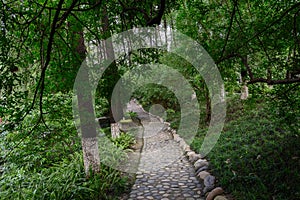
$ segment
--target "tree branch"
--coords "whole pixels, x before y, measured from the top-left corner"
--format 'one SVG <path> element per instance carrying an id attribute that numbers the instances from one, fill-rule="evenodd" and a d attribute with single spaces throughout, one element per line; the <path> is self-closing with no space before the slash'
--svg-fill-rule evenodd
<path id="1" fill-rule="evenodd" d="M 46 7 L 46 5 L 48 1 L 49 0 L 46 0 L 41 9 L 36 16 L 35 16 L 30 20 L 20 25 L 28 25 L 28 26 L 35 20 L 40 16 Z"/>
<path id="2" fill-rule="evenodd" d="M 157 16 L 153 18 L 149 21 L 147 22 L 147 26 L 160 25 L 162 17 L 164 13 L 165 9 L 166 0 L 161 0 L 160 3 L 159 11 L 158 12 Z"/>
<path id="3" fill-rule="evenodd" d="M 271 80 L 263 78 L 255 78 L 247 82 L 247 84 L 261 83 L 267 83 L 269 85 L 284 84 L 289 84 L 296 83 L 300 82 L 300 78 L 288 79 L 275 80 Z"/>
<path id="4" fill-rule="evenodd" d="M 100 44 L 101 40 L 95 32 L 93 31 L 85 24 L 74 14 L 73 13 L 69 13 L 84 27 L 94 36 L 96 37 L 94 38 L 96 38 L 98 43 Z"/>
<path id="5" fill-rule="evenodd" d="M 43 117 L 43 113 L 42 109 L 43 105 L 43 96 L 45 84 L 44 79 L 45 81 L 45 76 L 46 70 L 50 62 L 51 56 L 52 47 L 55 33 L 56 31 L 56 25 L 58 21 L 59 16 L 64 0 L 60 0 L 58 4 L 58 9 L 56 10 L 54 18 L 52 23 L 51 28 L 50 34 L 47 47 L 46 55 L 46 59 L 44 65 L 42 66 L 42 70 L 40 80 L 40 91 L 39 102 L 40 116 L 40 120 L 38 121 L 42 121 L 45 125 L 47 128 L 47 126 Z"/>
<path id="6" fill-rule="evenodd" d="M 291 7 L 282 13 L 282 14 L 279 18 L 275 20 L 263 29 L 258 32 L 255 34 L 250 38 L 242 45 L 241 46 L 236 48 L 236 52 L 237 51 L 246 45 L 255 38 L 257 37 L 266 31 L 273 26 L 278 23 L 291 11 L 300 6 L 300 2 L 299 2 L 295 4 Z"/>
<path id="7" fill-rule="evenodd" d="M 247 82 L 247 84 L 252 84 L 261 82 L 262 83 L 267 83 L 268 85 L 285 84 L 290 84 L 300 82 L 300 78 L 289 78 L 277 80 L 271 80 L 269 76 L 267 79 L 263 78 L 254 78 L 254 76 L 252 72 L 251 68 L 248 63 L 247 61 L 247 57 L 241 55 L 236 53 L 231 53 L 233 54 L 230 54 L 218 61 L 218 64 L 224 61 L 225 60 L 233 58 L 240 58 L 243 63 L 245 66 L 247 70 L 248 74 L 250 78 L 250 81 Z"/>
<path id="8" fill-rule="evenodd" d="M 237 4 L 237 3 L 235 0 L 233 10 L 231 16 L 229 26 L 228 31 L 226 35 L 225 43 L 222 50 L 221 55 L 220 57 L 222 58 L 224 54 L 227 44 L 228 40 L 229 40 L 229 36 L 232 28 L 233 22 L 235 16 Z"/>
<path id="9" fill-rule="evenodd" d="M 228 56 L 222 58 L 218 61 L 215 63 L 218 64 L 228 59 L 235 58 L 240 58 L 242 62 L 246 68 L 249 75 L 250 79 L 253 79 L 253 74 L 251 68 L 248 63 L 247 58 L 247 57 L 242 55 L 238 53 L 234 53 L 227 55 Z"/>
<path id="10" fill-rule="evenodd" d="M 102 0 L 99 0 L 99 1 L 95 3 L 96 4 L 90 6 L 89 8 L 81 9 L 72 9 L 72 11 L 80 12 L 84 11 L 88 11 L 93 9 L 100 5 L 102 2 Z M 53 7 L 45 6 L 46 9 L 51 10 L 56 10 L 59 8 Z M 68 8 L 62 8 L 59 10 L 63 11 L 67 11 L 70 9 Z M 35 2 L 37 5 L 42 6 L 44 5 L 38 4 L 40 3 Z M 78 6 L 80 6 L 79 4 Z"/>
<path id="11" fill-rule="evenodd" d="M 62 16 L 59 20 L 59 23 L 57 23 L 55 28 L 59 28 L 69 15 L 76 5 L 77 1 L 78 0 L 73 0 L 73 1 L 70 7 L 69 8 Z"/>
<path id="12" fill-rule="evenodd" d="M 138 7 L 126 7 L 126 6 L 122 1 L 118 0 L 118 1 L 122 7 L 123 8 L 123 12 L 121 13 L 124 13 L 128 11 L 136 11 L 142 13 L 144 15 L 144 19 L 147 21 L 151 20 L 150 19 L 150 18 L 147 13 L 144 9 L 136 8 Z"/>

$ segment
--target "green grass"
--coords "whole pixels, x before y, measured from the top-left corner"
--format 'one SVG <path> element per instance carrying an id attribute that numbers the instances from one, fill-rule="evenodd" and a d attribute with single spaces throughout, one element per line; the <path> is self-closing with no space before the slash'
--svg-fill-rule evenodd
<path id="1" fill-rule="evenodd" d="M 290 122 L 286 121 L 285 116 L 280 116 L 276 110 L 272 105 L 260 100 L 252 99 L 242 102 L 238 99 L 228 100 L 228 108 L 227 121 L 218 142 L 213 149 L 207 156 L 212 166 L 212 173 L 217 176 L 220 185 L 237 199 L 263 199 L 274 199 L 278 200 L 289 199 L 300 199 L 300 150 L 299 115 L 296 116 L 297 112 L 294 112 L 294 121 Z M 192 148 L 196 151 L 200 149 L 205 134 L 205 130 L 200 130 L 198 135 L 192 144 Z"/>
<path id="2" fill-rule="evenodd" d="M 117 199 L 117 196 L 121 194 L 126 190 L 127 178 L 122 176 L 120 172 L 105 166 L 102 166 L 99 174 L 91 176 L 88 180 L 85 177 L 85 173 L 83 168 L 82 153 L 75 153 L 74 155 L 48 168 L 42 168 L 39 172 L 33 171 L 28 171 L 25 167 L 21 168 L 16 165 L 10 164 L 5 164 L 5 168 L 6 168 L 0 178 L 0 200 L 11 199 L 21 200 L 34 199 L 55 199 L 59 200 L 64 199 Z"/>
<path id="3" fill-rule="evenodd" d="M 131 181 L 127 175 L 102 164 L 100 174 L 92 175 L 87 180 L 83 165 L 83 157 L 81 147 L 81 140 L 77 133 L 74 123 L 72 113 L 71 94 L 55 94 L 44 99 L 50 102 L 44 106 L 45 116 L 48 128 L 40 124 L 29 134 L 36 121 L 39 116 L 39 111 L 35 109 L 23 120 L 21 125 L 15 130 L 6 131 L 2 134 L 4 127 L 3 123 L 0 127 L 0 200 L 15 199 L 15 200 L 42 199 L 61 200 L 68 199 L 81 200 L 112 199 L 116 199 L 130 188 Z M 131 135 L 122 135 L 120 138 L 115 140 L 115 144 L 121 148 L 127 148 L 134 140 Z M 110 128 L 105 128 L 103 132 L 110 135 Z"/>

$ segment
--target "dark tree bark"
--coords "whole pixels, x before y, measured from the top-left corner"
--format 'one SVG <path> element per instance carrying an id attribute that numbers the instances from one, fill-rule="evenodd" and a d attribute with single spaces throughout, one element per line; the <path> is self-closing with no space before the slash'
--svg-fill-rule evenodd
<path id="1" fill-rule="evenodd" d="M 117 99 L 112 99 L 112 93 L 116 84 L 120 78 L 120 77 L 116 63 L 114 54 L 113 45 L 111 40 L 106 40 L 104 45 L 104 49 L 105 55 L 108 60 L 113 61 L 111 65 L 106 69 L 105 74 L 105 75 L 110 77 L 112 81 L 107 84 L 107 86 L 108 96 L 107 96 L 109 103 L 110 108 L 109 111 L 111 125 L 118 121 L 122 119 L 123 115 L 123 111 L 120 100 L 120 94 L 117 90 Z M 108 39 L 111 35 L 109 28 L 109 20 L 106 5 L 103 5 L 102 16 L 102 34 L 104 35 L 104 39 Z M 114 112 L 115 116 L 112 116 Z"/>

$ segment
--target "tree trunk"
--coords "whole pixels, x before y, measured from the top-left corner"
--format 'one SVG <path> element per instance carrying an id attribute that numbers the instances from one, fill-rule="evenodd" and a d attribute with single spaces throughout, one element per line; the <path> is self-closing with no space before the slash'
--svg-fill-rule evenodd
<path id="1" fill-rule="evenodd" d="M 105 50 L 104 48 L 106 58 L 111 61 L 113 61 L 111 65 L 106 69 L 106 76 L 110 76 L 110 77 L 112 81 L 108 83 L 107 87 L 108 93 L 108 98 L 110 109 L 109 115 L 110 113 L 110 120 L 112 125 L 111 128 L 112 133 L 115 129 L 115 126 L 113 124 L 121 120 L 123 116 L 123 109 L 120 100 L 120 91 L 117 91 L 117 97 L 116 99 L 112 99 L 112 93 L 114 89 L 115 84 L 117 83 L 120 77 L 118 71 L 115 60 L 113 47 L 112 40 L 107 40 L 111 35 L 109 28 L 109 21 L 108 17 L 107 8 L 105 4 L 103 5 L 102 18 L 102 29 L 105 41 Z M 114 112 L 114 117 L 113 115 Z"/>
<path id="2" fill-rule="evenodd" d="M 242 83 L 241 87 L 242 85 L 241 92 L 241 97 L 239 97 L 243 100 L 246 100 L 248 97 L 249 96 L 248 91 L 248 87 L 246 81 L 247 71 L 246 66 L 242 66 L 241 71 L 241 85 Z M 244 60 L 245 64 L 247 64 L 247 55 Z"/>
<path id="3" fill-rule="evenodd" d="M 208 87 L 207 89 L 204 83 L 204 90 L 206 102 L 206 115 L 205 122 L 208 123 L 210 122 L 211 116 L 211 101 L 209 96 L 209 92 Z"/>
<path id="4" fill-rule="evenodd" d="M 246 100 L 247 99 L 249 95 L 248 90 L 248 86 L 244 83 L 243 83 L 241 91 L 241 97 L 239 97 L 243 100 Z"/>
<path id="5" fill-rule="evenodd" d="M 82 142 L 82 146 L 84 165 L 85 172 L 87 179 L 90 175 L 90 168 L 93 173 L 100 173 L 100 160 L 98 146 L 97 133 L 95 123 L 95 117 L 93 104 L 92 89 L 89 79 L 89 74 L 88 67 L 82 68 L 80 75 L 75 83 L 75 87 L 77 91 L 78 104 L 78 108 L 80 121 L 80 130 Z M 75 57 L 79 58 L 75 64 L 80 66 L 84 60 L 86 56 L 86 48 L 84 42 L 84 37 L 83 28 L 81 27 L 74 30 L 72 24 L 69 24 L 69 28 L 71 33 L 71 41 L 75 41 L 72 45 Z M 78 23 L 76 20 L 72 23 Z M 78 27 L 78 24 L 75 25 Z"/>

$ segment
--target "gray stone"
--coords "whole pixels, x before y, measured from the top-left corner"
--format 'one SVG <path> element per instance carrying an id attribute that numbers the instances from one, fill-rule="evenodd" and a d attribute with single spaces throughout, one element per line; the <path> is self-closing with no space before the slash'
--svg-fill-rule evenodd
<path id="1" fill-rule="evenodd" d="M 192 162 L 194 162 L 202 158 L 201 157 L 198 153 L 197 155 L 194 151 L 190 151 L 192 152 L 188 152 L 187 155 L 189 157 L 189 161 Z"/>
<path id="2" fill-rule="evenodd" d="M 210 173 L 205 171 L 201 171 L 201 172 L 197 174 L 198 177 L 203 180 L 209 175 L 210 175 Z"/>
<path id="3" fill-rule="evenodd" d="M 204 180 L 204 186 L 208 187 L 209 186 L 214 186 L 215 182 L 215 177 L 211 175 L 209 175 L 205 177 Z"/>
<path id="4" fill-rule="evenodd" d="M 204 165 L 206 166 L 201 167 L 197 170 L 195 174 L 198 175 L 199 173 L 208 169 L 208 166 Z"/>
<path id="5" fill-rule="evenodd" d="M 139 179 L 143 178 L 143 175 L 137 175 L 136 178 Z"/>
<path id="6" fill-rule="evenodd" d="M 215 177 L 211 175 L 209 175 L 205 177 L 203 183 L 204 183 L 204 187 L 203 192 L 205 195 L 208 191 L 209 192 L 214 189 L 215 179 Z"/>
<path id="7" fill-rule="evenodd" d="M 214 186 L 212 185 L 208 185 L 210 186 L 205 186 L 203 190 L 203 195 L 209 192 L 214 189 Z"/>
<path id="8" fill-rule="evenodd" d="M 194 163 L 195 170 L 197 170 L 202 167 L 205 166 L 209 166 L 209 164 L 206 160 L 200 159 L 198 160 Z"/>

